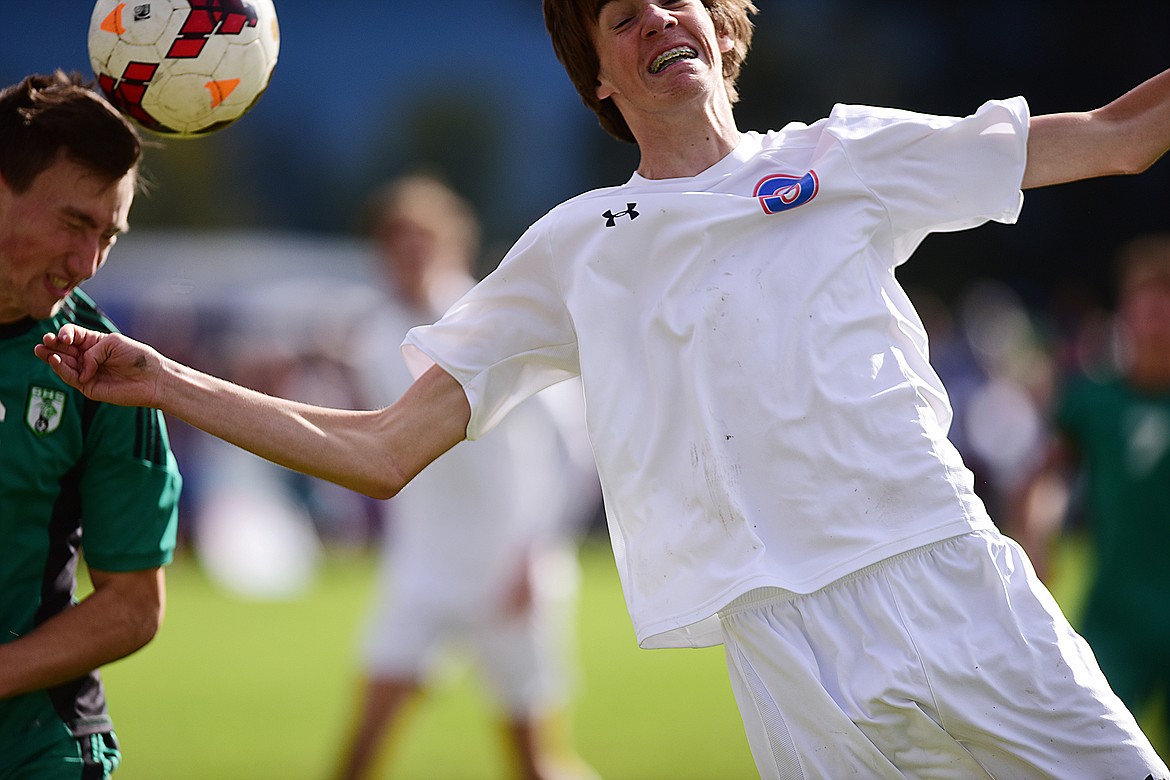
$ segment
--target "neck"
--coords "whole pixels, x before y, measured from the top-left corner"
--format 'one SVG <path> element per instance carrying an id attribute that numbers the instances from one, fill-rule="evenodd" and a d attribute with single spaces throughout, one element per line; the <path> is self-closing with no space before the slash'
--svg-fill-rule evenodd
<path id="1" fill-rule="evenodd" d="M 682 178 L 697 175 L 723 159 L 738 146 L 740 136 L 729 106 L 724 110 L 713 110 L 685 121 L 678 121 L 677 117 L 656 117 L 657 121 L 630 127 L 637 140 L 641 156 L 638 173 L 646 179 Z"/>

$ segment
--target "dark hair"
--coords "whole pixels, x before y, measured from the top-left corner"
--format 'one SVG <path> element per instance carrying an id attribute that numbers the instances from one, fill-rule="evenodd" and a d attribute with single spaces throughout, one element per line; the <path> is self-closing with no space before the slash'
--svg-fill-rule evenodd
<path id="1" fill-rule="evenodd" d="M 34 74 L 0 91 L 0 173 L 9 188 L 18 193 L 26 191 L 40 174 L 52 165 L 62 153 L 111 182 L 118 181 L 129 173 L 137 174 L 142 154 L 142 143 L 137 131 L 130 122 L 87 84 L 79 74 L 59 70 L 50 75 Z"/>
<path id="2" fill-rule="evenodd" d="M 600 64 L 591 33 L 607 0 L 543 0 L 544 19 L 556 54 L 583 101 L 599 118 L 601 126 L 612 135 L 621 140 L 634 143 L 636 139 L 612 99 L 599 100 L 596 91 Z M 759 12 L 752 0 L 701 0 L 713 20 L 717 32 L 731 37 L 735 42 L 734 48 L 723 56 L 723 76 L 728 95 L 733 104 L 738 101 L 737 82 L 755 31 L 749 16 Z"/>

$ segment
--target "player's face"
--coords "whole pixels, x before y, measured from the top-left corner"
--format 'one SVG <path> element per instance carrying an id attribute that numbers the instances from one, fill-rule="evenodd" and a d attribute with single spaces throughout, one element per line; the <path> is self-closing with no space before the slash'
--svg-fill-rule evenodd
<path id="1" fill-rule="evenodd" d="M 1157 354 L 1170 357 L 1170 282 L 1162 279 L 1155 282 L 1149 282 L 1127 293 L 1122 313 L 1125 323 L 1137 347 L 1144 350 L 1156 350 Z"/>
<path id="2" fill-rule="evenodd" d="M 118 234 L 125 230 L 134 192 L 134 173 L 112 184 L 103 180 L 86 167 L 61 155 L 51 166 L 39 175 L 25 192 L 17 194 L 0 178 L 0 322 L 10 322 L 25 318 L 44 319 L 53 316 L 73 289 L 94 275 L 103 263 Z"/>
<path id="3" fill-rule="evenodd" d="M 676 105 L 679 100 L 724 89 L 722 77 L 722 54 L 731 50 L 735 43 L 729 36 L 717 34 L 710 14 L 699 0 L 611 0 L 602 7 L 593 35 L 600 64 L 597 93 L 599 99 L 612 98 L 629 122 L 631 112 L 660 110 Z"/>
<path id="4" fill-rule="evenodd" d="M 382 255 L 386 263 L 386 268 L 398 292 L 414 305 L 422 307 L 426 304 L 426 280 L 440 254 L 442 237 L 429 227 L 409 218 L 392 218 L 385 221 L 378 232 L 377 238 Z"/>

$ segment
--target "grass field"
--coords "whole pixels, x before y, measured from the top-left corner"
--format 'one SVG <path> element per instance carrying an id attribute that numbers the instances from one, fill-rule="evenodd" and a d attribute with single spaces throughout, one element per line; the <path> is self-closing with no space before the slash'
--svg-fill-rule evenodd
<path id="1" fill-rule="evenodd" d="M 145 650 L 105 669 L 112 710 L 126 756 L 117 780 L 325 780 L 348 718 L 354 675 L 353 650 L 372 584 L 375 563 L 370 555 L 334 554 L 329 557 L 314 589 L 294 601 L 261 604 L 243 601 L 217 590 L 190 559 L 181 557 L 169 570 L 169 613 L 161 635 Z M 583 681 L 574 719 L 574 734 L 580 752 L 606 780 L 733 780 L 757 778 L 730 692 L 721 649 L 638 651 L 607 545 L 593 541 L 582 549 L 583 582 L 579 626 Z M 508 776 L 490 712 L 473 679 L 464 675 L 425 701 L 400 737 L 399 752 L 387 770 L 398 780 L 502 780 Z M 1059 556 L 1061 576 L 1052 589 L 1071 616 L 1079 610 L 1084 550 L 1071 544 Z"/>
<path id="2" fill-rule="evenodd" d="M 350 714 L 355 669 L 353 650 L 369 596 L 375 566 L 372 557 L 334 554 L 328 560 L 317 585 L 303 597 L 288 602 L 250 603 L 219 592 L 189 558 L 180 558 L 168 572 L 168 616 L 159 637 L 143 651 L 104 670 L 113 713 L 125 756 L 117 780 L 324 780 Z M 591 542 L 582 549 L 583 576 L 579 626 L 583 681 L 572 724 L 578 749 L 606 780 L 757 778 L 730 691 L 721 649 L 642 651 L 636 646 L 608 546 Z M 422 703 L 400 737 L 399 752 L 387 769 L 398 780 L 494 780 L 508 775 L 490 711 L 473 677 L 464 674 Z"/>

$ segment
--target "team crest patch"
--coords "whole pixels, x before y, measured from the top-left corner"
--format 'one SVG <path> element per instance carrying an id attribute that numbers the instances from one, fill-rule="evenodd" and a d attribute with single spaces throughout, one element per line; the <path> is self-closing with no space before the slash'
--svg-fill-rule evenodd
<path id="1" fill-rule="evenodd" d="M 67 400 L 67 394 L 62 390 L 33 386 L 30 391 L 26 421 L 31 430 L 39 436 L 45 436 L 57 430 L 61 423 Z"/>
<path id="2" fill-rule="evenodd" d="M 816 172 L 811 170 L 800 177 L 786 174 L 773 174 L 762 179 L 757 185 L 753 194 L 759 201 L 766 214 L 777 214 L 806 204 L 815 198 L 819 191 L 820 184 Z"/>

